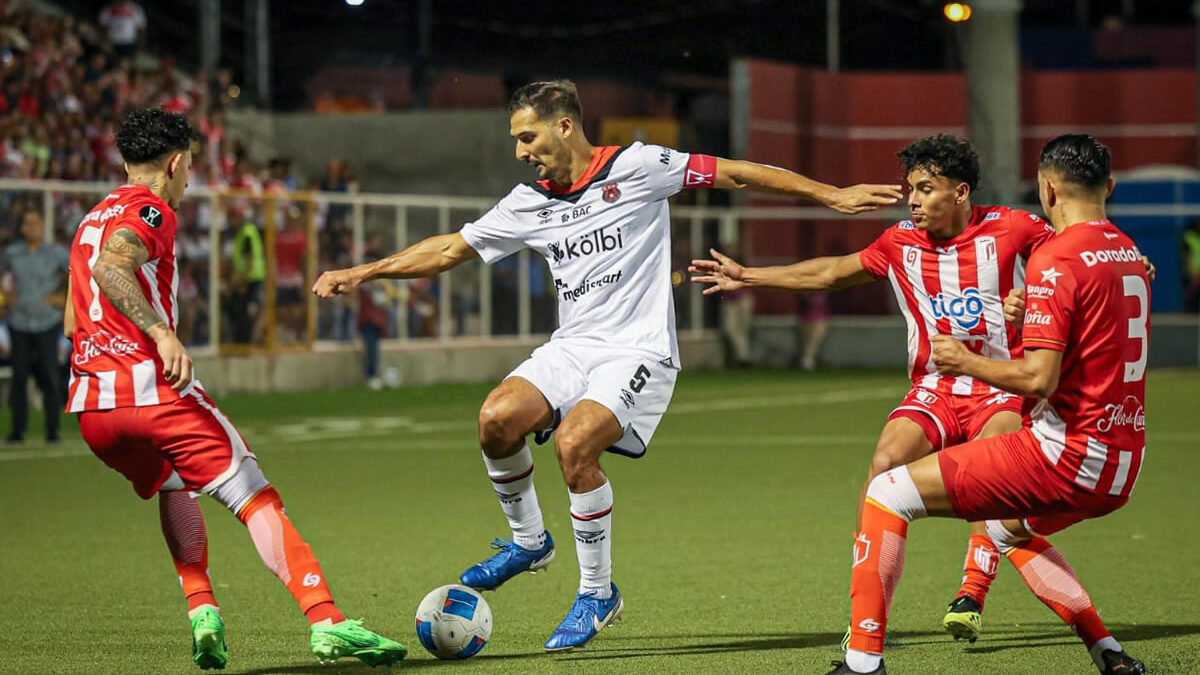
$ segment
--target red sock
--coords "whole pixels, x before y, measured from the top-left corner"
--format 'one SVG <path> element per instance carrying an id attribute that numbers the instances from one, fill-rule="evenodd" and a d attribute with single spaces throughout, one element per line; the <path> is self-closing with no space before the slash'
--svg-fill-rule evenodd
<path id="1" fill-rule="evenodd" d="M 901 574 L 904 560 L 908 522 L 871 499 L 867 499 L 862 510 L 862 526 L 855 545 L 851 587 L 851 632 L 850 649 L 882 655 L 885 637 L 888 611 L 894 590 Z"/>
<path id="2" fill-rule="evenodd" d="M 1110 637 L 1110 633 L 1100 618 L 1088 594 L 1067 561 L 1046 539 L 1039 537 L 1022 546 L 1014 548 L 1007 554 L 1032 592 L 1074 630 L 1089 649 L 1102 638 Z"/>
<path id="3" fill-rule="evenodd" d="M 965 595 L 970 597 L 977 602 L 982 610 L 988 592 L 997 572 L 1000 554 L 990 537 L 985 534 L 972 534 L 969 539 L 969 543 L 965 560 L 962 584 L 956 597 Z"/>
<path id="4" fill-rule="evenodd" d="M 159 493 L 159 507 L 162 530 L 188 604 L 189 611 L 206 604 L 217 606 L 207 568 L 207 540 L 205 524 L 198 502 L 185 491 L 165 491 Z"/>
<path id="5" fill-rule="evenodd" d="M 329 618 L 337 622 L 345 618 L 336 607 L 318 562 L 311 549 L 296 530 L 286 515 L 280 498 L 274 487 L 266 487 L 243 507 L 237 516 L 247 527 L 263 562 L 283 582 L 311 623 Z"/>

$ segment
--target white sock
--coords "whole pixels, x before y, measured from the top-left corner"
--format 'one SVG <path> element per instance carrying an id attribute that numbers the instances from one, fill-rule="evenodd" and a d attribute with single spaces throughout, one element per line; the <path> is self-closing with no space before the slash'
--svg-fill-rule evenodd
<path id="1" fill-rule="evenodd" d="M 879 668 L 882 661 L 882 655 L 848 649 L 846 653 L 846 664 L 850 669 L 860 673 L 869 673 Z"/>
<path id="2" fill-rule="evenodd" d="M 1090 654 L 1098 668 L 1102 670 L 1105 668 L 1102 658 L 1103 651 L 1108 650 L 1116 652 L 1122 652 L 1124 648 L 1111 636 L 1100 639 L 1089 650 Z"/>
<path id="3" fill-rule="evenodd" d="M 530 447 L 526 443 L 516 454 L 505 458 L 495 459 L 483 456 L 487 471 L 512 531 L 514 543 L 526 549 L 536 550 L 545 545 L 545 529 L 533 481 L 533 461 Z"/>
<path id="4" fill-rule="evenodd" d="M 597 598 L 607 598 L 611 596 L 611 530 L 613 494 L 610 482 L 606 481 L 603 485 L 592 491 L 581 494 L 569 493 L 570 507 L 580 571 L 579 593 L 595 592 Z"/>

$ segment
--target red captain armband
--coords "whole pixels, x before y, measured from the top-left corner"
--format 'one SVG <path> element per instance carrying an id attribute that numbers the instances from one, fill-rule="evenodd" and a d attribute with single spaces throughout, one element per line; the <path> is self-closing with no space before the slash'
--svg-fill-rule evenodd
<path id="1" fill-rule="evenodd" d="M 715 183 L 717 157 L 700 154 L 691 154 L 687 164 L 683 184 L 683 188 L 691 188 L 712 187 Z"/>

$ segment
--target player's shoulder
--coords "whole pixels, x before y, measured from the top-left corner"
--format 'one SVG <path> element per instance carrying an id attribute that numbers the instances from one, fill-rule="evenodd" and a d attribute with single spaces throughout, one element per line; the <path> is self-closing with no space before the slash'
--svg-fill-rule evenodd
<path id="1" fill-rule="evenodd" d="M 1021 224 L 1039 227 L 1045 227 L 1053 230 L 1052 226 L 1036 214 L 1028 210 L 1000 205 L 982 205 L 976 206 L 978 219 L 982 222 L 1000 222 L 1006 224 Z"/>

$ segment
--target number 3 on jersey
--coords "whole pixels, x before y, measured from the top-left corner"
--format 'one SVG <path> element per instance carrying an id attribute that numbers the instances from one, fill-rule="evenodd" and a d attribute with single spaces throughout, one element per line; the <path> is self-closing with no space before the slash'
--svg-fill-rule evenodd
<path id="1" fill-rule="evenodd" d="M 1147 326 L 1148 316 L 1148 291 L 1145 279 L 1135 275 L 1124 275 L 1122 279 L 1125 296 L 1137 298 L 1138 310 L 1136 315 L 1128 320 L 1128 339 L 1139 341 L 1139 357 L 1134 361 L 1124 362 L 1124 382 L 1131 382 L 1143 380 L 1148 352 L 1147 348 L 1148 336 Z"/>
<path id="2" fill-rule="evenodd" d="M 101 304 L 98 285 L 90 271 L 94 265 L 100 253 L 100 244 L 104 230 L 104 226 L 85 226 L 79 238 L 80 245 L 91 246 L 93 250 L 87 261 L 89 270 L 89 286 L 92 296 L 88 311 L 91 321 L 100 321 L 103 317 L 103 310 Z"/>

